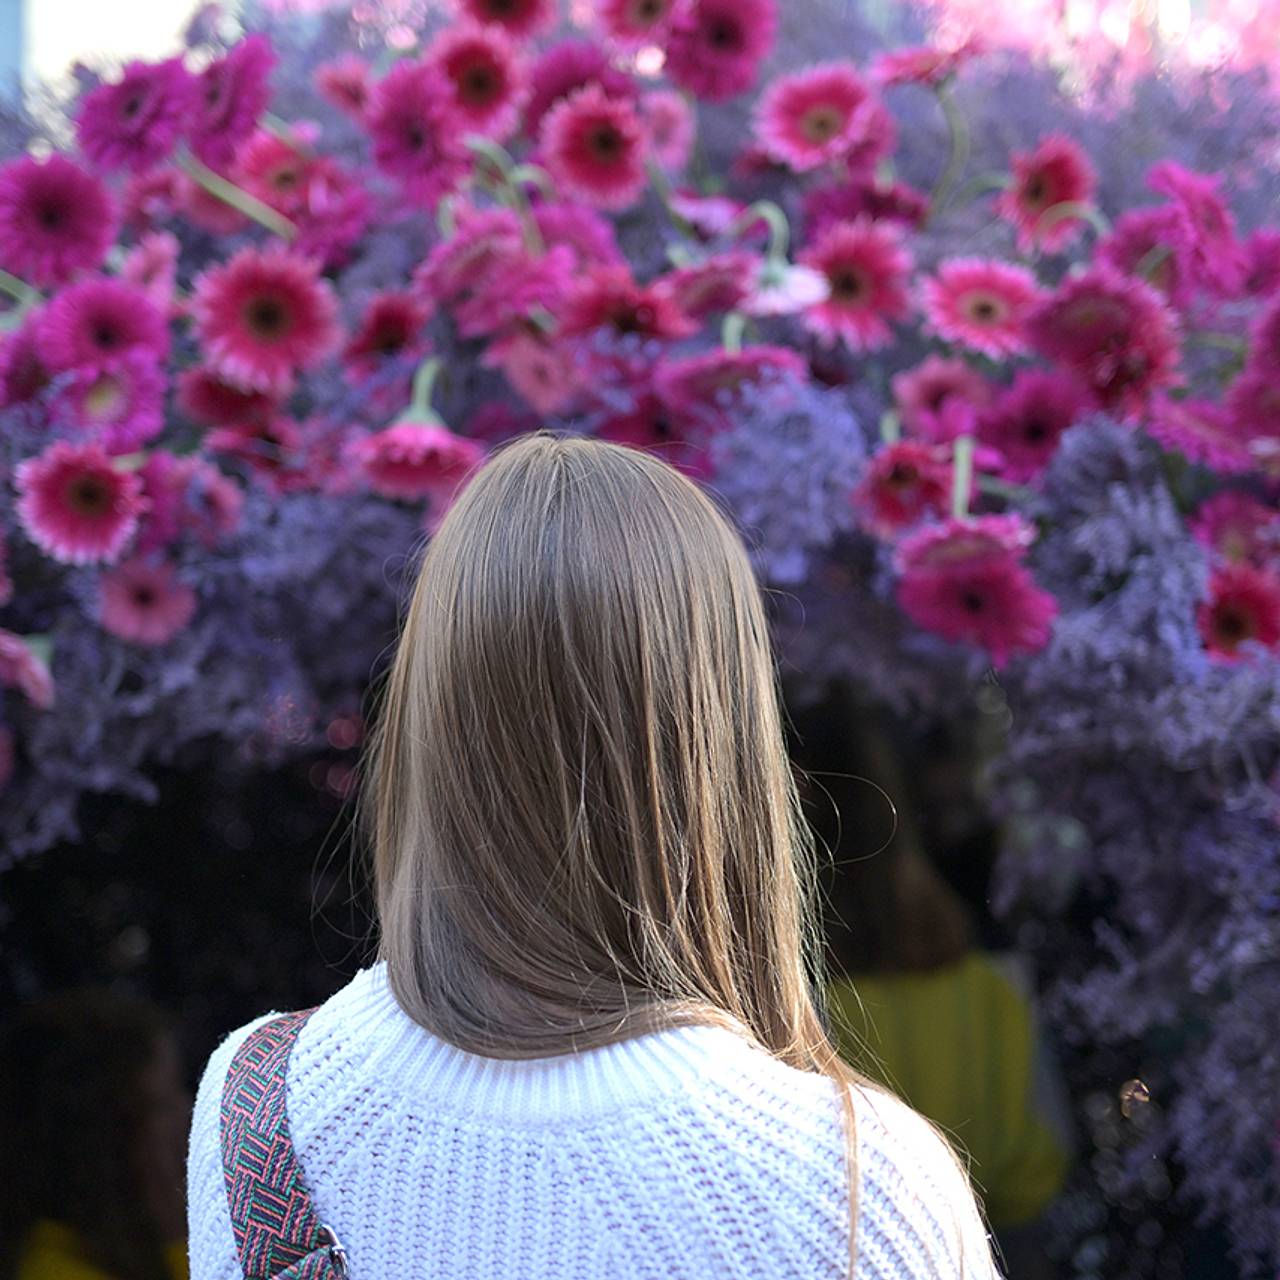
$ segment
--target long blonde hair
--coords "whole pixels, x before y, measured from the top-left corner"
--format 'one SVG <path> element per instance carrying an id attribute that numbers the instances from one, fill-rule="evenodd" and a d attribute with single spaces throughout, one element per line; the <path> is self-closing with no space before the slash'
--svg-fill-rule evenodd
<path id="1" fill-rule="evenodd" d="M 427 547 L 388 684 L 373 750 L 370 807 L 381 953 L 396 1000 L 416 1022 L 455 1046 L 495 1058 L 565 1054 L 683 1023 L 711 1023 L 734 1028 L 786 1063 L 836 1081 L 845 1121 L 850 1203 L 850 1271 L 856 1234 L 856 1147 L 851 1086 L 864 1080 L 840 1059 L 815 1004 L 822 985 L 814 898 L 816 857 L 788 765 L 764 606 L 741 540 L 707 495 L 673 468 L 640 452 L 597 441 L 538 433 L 504 447 L 471 479 Z"/>

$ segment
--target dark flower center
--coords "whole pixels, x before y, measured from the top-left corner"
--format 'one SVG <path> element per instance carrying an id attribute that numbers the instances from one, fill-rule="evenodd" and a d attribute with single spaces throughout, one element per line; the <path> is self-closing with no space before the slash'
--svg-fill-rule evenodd
<path id="1" fill-rule="evenodd" d="M 1048 184 L 1043 174 L 1035 174 L 1029 178 L 1024 188 L 1024 200 L 1035 208 L 1047 203 L 1049 192 Z"/>
<path id="2" fill-rule="evenodd" d="M 106 514 L 112 507 L 112 489 L 101 477 L 94 475 L 81 475 L 72 479 L 67 487 L 66 496 L 69 505 L 80 515 L 95 517 Z"/>
<path id="3" fill-rule="evenodd" d="M 867 282 L 864 274 L 852 266 L 837 267 L 829 277 L 832 296 L 842 302 L 855 302 L 864 298 L 867 292 Z"/>
<path id="4" fill-rule="evenodd" d="M 1036 419 L 1031 419 L 1024 424 L 1022 433 L 1025 441 L 1036 444 L 1041 443 L 1048 439 L 1051 434 L 1049 427 L 1041 421 Z"/>
<path id="5" fill-rule="evenodd" d="M 35 210 L 35 218 L 40 227 L 49 231 L 59 230 L 65 222 L 65 207 L 50 201 L 38 205 Z"/>
<path id="6" fill-rule="evenodd" d="M 126 120 L 132 120 L 141 110 L 143 103 L 143 99 L 142 95 L 138 93 L 133 93 L 124 102 L 122 106 L 121 113 Z"/>
<path id="7" fill-rule="evenodd" d="M 281 336 L 288 328 L 289 316 L 288 309 L 279 298 L 272 297 L 261 297 L 251 301 L 246 308 L 245 317 L 247 325 L 257 336 L 270 339 Z"/>
<path id="8" fill-rule="evenodd" d="M 398 325 L 388 324 L 375 333 L 372 345 L 376 351 L 384 355 L 391 355 L 399 352 L 406 345 L 407 335 L 403 328 Z"/>
<path id="9" fill-rule="evenodd" d="M 521 6 L 522 0 L 488 0 L 488 9 L 491 14 L 498 17 L 510 17 L 519 13 Z"/>
<path id="10" fill-rule="evenodd" d="M 662 16 L 665 7 L 664 0 L 635 0 L 630 9 L 630 16 L 633 22 L 646 23 L 655 21 Z"/>
<path id="11" fill-rule="evenodd" d="M 897 488 L 909 488 L 915 485 L 919 478 L 919 471 L 912 463 L 898 462 L 891 467 L 887 477 L 887 482 L 890 487 Z"/>
<path id="12" fill-rule="evenodd" d="M 971 614 L 980 614 L 986 609 L 986 601 L 982 594 L 972 588 L 968 588 L 961 591 L 960 601 L 964 609 Z"/>
<path id="13" fill-rule="evenodd" d="M 601 124 L 591 131 L 588 142 L 591 149 L 599 159 L 610 161 L 617 159 L 624 150 L 624 139 L 616 128 L 608 124 Z"/>
<path id="14" fill-rule="evenodd" d="M 832 104 L 822 104 L 806 112 L 801 121 L 801 130 L 806 140 L 815 143 L 822 143 L 830 140 L 838 134 L 844 122 L 844 114 Z"/>
<path id="15" fill-rule="evenodd" d="M 412 150 L 422 150 L 427 140 L 426 133 L 419 123 L 410 121 L 405 130 L 405 141 Z"/>
<path id="16" fill-rule="evenodd" d="M 295 189 L 299 184 L 301 176 L 300 171 L 296 166 L 286 165 L 276 170 L 271 176 L 271 184 L 277 191 L 290 191 Z"/>
<path id="17" fill-rule="evenodd" d="M 477 64 L 470 67 L 462 74 L 459 85 L 463 97 L 470 101 L 484 102 L 496 97 L 500 89 L 499 79 L 495 69 L 491 66 Z"/>
<path id="18" fill-rule="evenodd" d="M 106 318 L 99 318 L 93 326 L 92 339 L 95 344 L 103 350 L 113 350 L 121 345 L 121 336 L 118 329 Z"/>
<path id="19" fill-rule="evenodd" d="M 1216 610 L 1214 616 L 1214 631 L 1217 639 L 1222 647 L 1232 649 L 1255 635 L 1254 620 L 1247 611 L 1234 604 L 1221 604 Z"/>
<path id="20" fill-rule="evenodd" d="M 718 51 L 736 51 L 742 43 L 740 26 L 727 15 L 717 15 L 708 22 L 704 28 L 708 44 Z"/>
<path id="21" fill-rule="evenodd" d="M 150 608 L 157 602 L 157 594 L 151 586 L 143 584 L 137 584 L 131 592 L 134 604 L 142 608 Z"/>
<path id="22" fill-rule="evenodd" d="M 979 322 L 990 323 L 1000 318 L 1002 310 L 995 300 L 988 296 L 978 295 L 970 300 L 968 304 L 968 311 L 971 318 Z"/>

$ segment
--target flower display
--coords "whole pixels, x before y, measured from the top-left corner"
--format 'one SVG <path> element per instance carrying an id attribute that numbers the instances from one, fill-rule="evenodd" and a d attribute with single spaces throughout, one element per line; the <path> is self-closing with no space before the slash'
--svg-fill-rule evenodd
<path id="1" fill-rule="evenodd" d="M 1130 44 L 1120 64 L 1065 36 L 1050 66 L 1004 46 L 1044 41 L 1012 18 L 974 30 L 894 6 L 765 0 L 460 0 L 403 7 L 390 27 L 376 4 L 304 14 L 246 7 L 243 33 L 201 17 L 182 56 L 84 75 L 63 119 L 6 115 L 0 199 L 0 864 L 75 838 L 85 795 L 152 796 L 163 762 L 244 768 L 332 749 L 322 727 L 359 705 L 388 651 L 412 557 L 490 449 L 540 426 L 654 451 L 712 490 L 743 530 L 766 594 L 791 695 L 802 700 L 840 678 L 900 712 L 1000 722 L 990 795 L 1009 845 L 993 894 L 1026 928 L 1048 1019 L 1112 1053 L 1096 1077 L 1149 1076 L 1160 1114 L 1108 1152 L 1108 1214 L 1161 1213 L 1148 1173 L 1158 1157 L 1183 1201 L 1222 1224 L 1244 1274 L 1274 1272 L 1280 1227 L 1280 1118 L 1257 1100 L 1280 1096 L 1280 1065 L 1250 1030 L 1280 1021 L 1274 980 L 1280 667 L 1280 95 L 1264 93 L 1265 57 L 1193 72 L 1172 59 L 1156 73 Z M 1107 1274 L 1178 1275 L 1181 1260 L 1135 1244 Z M 1075 1257 L 1092 1207 L 1061 1228 Z M 1111 1229 L 1108 1248 L 1148 1237 Z"/>

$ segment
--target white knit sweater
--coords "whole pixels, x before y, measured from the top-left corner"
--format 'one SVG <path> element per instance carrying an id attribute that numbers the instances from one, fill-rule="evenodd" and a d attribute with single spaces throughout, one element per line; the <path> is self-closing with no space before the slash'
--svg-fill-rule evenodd
<path id="1" fill-rule="evenodd" d="M 413 1023 L 391 996 L 383 964 L 362 971 L 314 1013 L 293 1049 L 286 1096 L 295 1145 L 321 1220 L 332 1223 L 349 1251 L 353 1280 L 834 1280 L 848 1275 L 847 1175 L 837 1095 L 829 1080 L 785 1066 L 728 1031 L 702 1027 L 659 1032 L 575 1055 L 522 1061 L 488 1059 L 455 1049 Z M 857 1280 L 990 1280 L 995 1274 L 983 1228 L 963 1176 L 929 1128 L 903 1104 L 870 1089 L 857 1097 L 859 1152 Z M 226 1201 L 217 1130 L 221 1090 L 230 1059 L 254 1022 L 229 1036 L 210 1058 L 197 1098 L 188 1156 L 191 1280 L 238 1280 L 240 1274 Z"/>

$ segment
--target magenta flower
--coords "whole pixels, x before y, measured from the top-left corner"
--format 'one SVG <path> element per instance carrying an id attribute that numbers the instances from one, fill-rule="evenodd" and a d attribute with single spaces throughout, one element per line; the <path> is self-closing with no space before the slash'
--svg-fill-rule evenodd
<path id="1" fill-rule="evenodd" d="M 535 411 L 543 415 L 550 415 L 565 409 L 581 389 L 581 376 L 570 344 L 554 343 L 523 329 L 516 330 L 490 345 L 481 361 L 487 367 L 500 369 L 511 385 Z"/>
<path id="2" fill-rule="evenodd" d="M 997 359 L 1024 352 L 1027 345 L 1025 330 L 1027 318 L 1042 296 L 1034 276 L 1027 269 L 988 259 L 964 258 L 943 262 L 935 276 L 922 284 L 923 307 L 932 330 L 943 338 Z"/>
<path id="3" fill-rule="evenodd" d="M 1253 460 L 1248 448 L 1248 438 L 1235 424 L 1229 410 L 1217 402 L 1204 399 L 1175 399 L 1162 395 L 1156 395 L 1143 422 L 1144 430 L 1166 448 L 1180 452 L 1191 461 L 1202 463 L 1223 474 L 1240 474 L 1252 469 Z"/>
<path id="4" fill-rule="evenodd" d="M 166 319 L 143 290 L 119 280 L 95 277 L 78 281 L 56 294 L 46 305 L 38 321 L 37 332 L 42 360 L 51 370 L 60 371 L 95 367 L 136 350 L 158 363 L 168 355 L 169 335 Z"/>
<path id="5" fill-rule="evenodd" d="M 924 194 L 901 182 L 885 183 L 863 180 L 856 180 L 837 184 L 830 184 L 813 187 L 805 195 L 803 207 L 808 238 L 816 241 L 833 222 L 850 221 L 865 215 L 877 221 L 895 222 L 912 229 L 921 226 L 928 209 L 928 201 Z"/>
<path id="6" fill-rule="evenodd" d="M 1011 386 L 1002 392 L 978 417 L 978 438 L 1001 456 L 1003 475 L 1014 483 L 1028 483 L 1040 475 L 1056 453 L 1062 434 L 1093 407 L 1092 397 L 1076 378 L 1057 370 L 1023 369 L 1017 372 Z"/>
<path id="7" fill-rule="evenodd" d="M 316 88 L 326 100 L 349 116 L 358 121 L 362 119 L 369 102 L 372 90 L 370 67 L 366 60 L 355 54 L 345 54 L 334 60 L 320 65 L 316 70 L 313 77 Z"/>
<path id="8" fill-rule="evenodd" d="M 302 435 L 297 423 L 281 413 L 271 417 L 214 429 L 207 434 L 204 443 L 209 450 L 223 454 L 244 464 L 270 489 L 281 493 L 290 487 L 289 472 L 302 444 Z"/>
<path id="9" fill-rule="evenodd" d="M 59 390 L 51 405 L 51 415 L 74 437 L 84 436 L 101 445 L 109 455 L 135 452 L 163 431 L 163 410 L 165 378 L 162 370 L 148 352 L 133 350 L 96 365 L 78 367 L 60 381 Z"/>
<path id="10" fill-rule="evenodd" d="M 14 472 L 19 498 L 16 508 L 18 518 L 30 539 L 51 558 L 63 562 L 80 565 L 117 559 L 137 527 L 139 516 L 146 507 L 138 474 L 117 469 L 100 445 L 58 441 L 39 454 L 20 463 Z"/>
<path id="11" fill-rule="evenodd" d="M 768 155 L 798 172 L 806 172 L 838 160 L 855 169 L 869 170 L 894 147 L 894 122 L 851 62 L 830 62 L 775 79 L 763 93 L 756 107 L 756 130 Z"/>
<path id="12" fill-rule="evenodd" d="M 952 519 L 910 535 L 898 546 L 894 562 L 900 576 L 897 594 L 902 610 L 918 625 L 954 643 L 967 643 L 987 650 L 996 668 L 1004 666 L 1015 652 L 1036 653 L 1048 644 L 1058 609 L 1055 598 L 1037 586 L 1021 559 L 1035 536 L 1033 527 L 1016 514 L 964 520 Z"/>
<path id="13" fill-rule="evenodd" d="M 366 306 L 360 323 L 343 350 L 344 368 L 348 377 L 357 382 L 365 380 L 377 374 L 389 360 L 402 360 L 418 358 L 425 354 L 427 347 L 424 330 L 431 313 L 430 305 L 418 295 L 405 291 L 387 291 L 373 296 Z"/>
<path id="14" fill-rule="evenodd" d="M 904 429 L 928 441 L 943 443 L 952 441 L 959 435 L 973 434 L 976 429 L 979 413 L 992 400 L 992 389 L 987 381 L 961 359 L 930 355 L 918 366 L 892 378 L 892 388 Z"/>
<path id="15" fill-rule="evenodd" d="M 163 645 L 188 626 L 195 613 L 197 602 L 194 589 L 177 579 L 172 565 L 166 561 L 135 558 L 125 562 L 104 573 L 100 581 L 99 621 L 104 630 L 129 643 L 151 647 Z"/>
<path id="16" fill-rule="evenodd" d="M 272 416 L 277 407 L 277 399 L 261 391 L 244 390 L 225 381 L 211 368 L 196 366 L 178 375 L 176 402 L 179 409 L 195 422 L 205 426 L 233 426 L 241 423 L 262 421 Z"/>
<path id="17" fill-rule="evenodd" d="M 1175 307 L 1183 307 L 1189 302 L 1194 283 L 1193 242 L 1186 216 L 1173 205 L 1128 210 L 1118 218 L 1111 233 L 1097 245 L 1097 260 L 1120 273 L 1144 280 L 1155 288 Z"/>
<path id="18" fill-rule="evenodd" d="M 460 334 L 469 337 L 487 336 L 521 326 L 536 312 L 558 313 L 574 279 L 573 255 L 566 247 L 556 246 L 539 255 L 531 255 L 522 245 L 480 280 L 468 297 L 458 303 L 453 314 Z"/>
<path id="19" fill-rule="evenodd" d="M 366 117 L 377 166 L 389 175 L 400 180 L 410 197 L 432 208 L 444 196 L 455 190 L 469 172 L 470 162 L 459 123 L 452 106 L 453 91 L 450 83 L 438 69 L 424 62 L 400 62 L 376 85 Z"/>
<path id="20" fill-rule="evenodd" d="M 1244 274 L 1242 285 L 1244 293 L 1254 297 L 1266 297 L 1280 291 L 1280 229 L 1263 228 L 1253 233 L 1244 243 Z"/>
<path id="21" fill-rule="evenodd" d="M 1269 437 L 1280 438 L 1280 383 L 1274 370 L 1255 368 L 1238 377 L 1228 391 L 1226 401 L 1232 427 L 1243 437 Z"/>
<path id="22" fill-rule="evenodd" d="M 801 379 L 807 376 L 807 364 L 797 353 L 787 348 L 756 344 L 735 352 L 718 349 L 697 355 L 659 362 L 654 373 L 654 386 L 659 400 L 666 410 L 673 429 L 681 438 L 708 430 L 718 430 L 730 425 L 735 404 L 747 389 L 778 383 L 788 378 Z"/>
<path id="23" fill-rule="evenodd" d="M 634 105 L 627 100 L 608 97 L 597 84 L 579 90 L 555 106 L 546 117 L 541 134 L 546 167 L 561 188 L 572 197 L 599 208 L 620 210 L 634 204 L 649 183 L 645 163 L 649 135 Z"/>
<path id="24" fill-rule="evenodd" d="M 617 243 L 612 224 L 599 213 L 585 205 L 569 203 L 546 203 L 534 207 L 534 221 L 547 248 L 562 246 L 573 254 L 575 271 L 593 265 L 615 265 L 625 261 Z"/>
<path id="25" fill-rule="evenodd" d="M 821 273 L 828 281 L 829 297 L 805 312 L 804 324 L 829 345 L 839 339 L 855 350 L 871 350 L 888 344 L 892 337 L 890 322 L 905 318 L 911 308 L 907 286 L 912 263 L 900 231 L 894 226 L 861 218 L 832 225 L 816 243 L 799 255 L 800 263 Z"/>
<path id="26" fill-rule="evenodd" d="M 952 477 L 947 448 L 914 441 L 900 441 L 883 446 L 871 460 L 851 498 L 863 528 L 880 538 L 892 538 L 927 516 L 942 516 L 947 509 L 950 500 Z"/>
<path id="27" fill-rule="evenodd" d="M 1197 619 L 1199 631 L 1209 653 L 1220 660 L 1234 662 L 1244 658 L 1242 647 L 1249 643 L 1275 651 L 1280 645 L 1280 579 L 1274 574 L 1246 564 L 1226 564 L 1217 569 L 1210 581 L 1208 599 L 1200 606 Z"/>
<path id="28" fill-rule="evenodd" d="M 948 80 L 971 59 L 984 51 L 981 42 L 972 37 L 950 50 L 924 46 L 891 51 L 880 55 L 872 65 L 871 73 L 872 79 L 884 87 L 912 84 L 934 87 Z"/>
<path id="29" fill-rule="evenodd" d="M 1193 536 L 1222 559 L 1236 563 L 1249 563 L 1259 566 L 1280 567 L 1280 511 L 1239 490 L 1223 490 L 1202 503 L 1189 523 Z"/>
<path id="30" fill-rule="evenodd" d="M 554 106 L 580 89 L 596 84 L 608 96 L 634 100 L 637 96 L 637 87 L 632 77 L 612 64 L 604 50 L 594 41 L 571 37 L 547 48 L 534 63 L 530 75 L 530 94 L 525 110 L 524 129 L 531 138 L 539 138 L 544 119 Z"/>
<path id="31" fill-rule="evenodd" d="M 514 212 L 506 208 L 480 209 L 464 205 L 456 210 L 457 225 L 454 234 L 437 242 L 415 274 L 414 282 L 431 304 L 454 306 L 472 293 L 495 267 L 505 263 L 521 250 L 523 244 L 520 220 Z"/>
<path id="32" fill-rule="evenodd" d="M 113 202 L 105 187 L 97 178 L 61 155 L 52 155 L 42 162 L 26 156 L 0 166 L 0 266 L 39 288 L 62 285 L 80 272 L 93 270 L 101 265 L 119 230 Z"/>
<path id="33" fill-rule="evenodd" d="M 756 255 L 741 251 L 729 251 L 671 271 L 660 279 L 663 286 L 683 312 L 695 320 L 703 320 L 712 315 L 736 310 L 749 298 L 755 286 L 761 263 Z"/>
<path id="34" fill-rule="evenodd" d="M 196 82 L 177 58 L 153 64 L 137 61 L 127 64 L 119 80 L 99 85 L 83 97 L 77 117 L 77 134 L 81 151 L 99 168 L 140 173 L 164 161 L 189 126 L 196 97 Z"/>
<path id="35" fill-rule="evenodd" d="M 1237 238 L 1234 218 L 1220 192 L 1220 181 L 1216 178 L 1188 170 L 1172 161 L 1164 161 L 1153 167 L 1147 177 L 1148 185 L 1154 190 L 1169 197 L 1184 213 L 1192 233 L 1194 266 L 1198 283 L 1209 291 L 1229 296 L 1239 291 L 1245 266 L 1243 249 Z"/>
<path id="36" fill-rule="evenodd" d="M 42 395 L 50 383 L 51 373 L 39 356 L 39 343 L 36 336 L 38 315 L 30 317 L 17 329 L 0 340 L 0 408 L 29 402 Z"/>
<path id="37" fill-rule="evenodd" d="M 606 329 L 620 335 L 635 335 L 646 338 L 668 340 L 691 336 L 699 327 L 684 314 L 667 289 L 661 284 L 644 286 L 637 284 L 626 266 L 595 267 L 585 273 L 567 296 L 560 314 L 561 333 L 570 338 Z"/>
<path id="38" fill-rule="evenodd" d="M 243 505 L 243 495 L 239 486 L 207 460 L 193 455 L 177 456 L 164 450 L 153 450 L 139 472 L 149 506 L 141 523 L 135 547 L 135 554 L 144 555 L 167 546 L 185 532 L 191 532 L 206 548 L 212 548 L 235 530 L 239 523 Z"/>
<path id="39" fill-rule="evenodd" d="M 668 39 L 666 70 L 674 84 L 700 98 L 716 103 L 745 92 L 754 85 L 761 65 L 772 48 L 777 28 L 776 0 L 690 0 L 675 16 Z"/>
<path id="40" fill-rule="evenodd" d="M 1249 351 L 1244 370 L 1245 375 L 1257 374 L 1274 378 L 1280 385 L 1280 298 L 1276 298 L 1264 309 L 1253 325 Z"/>
<path id="41" fill-rule="evenodd" d="M 196 331 L 208 364 L 229 382 L 247 389 L 278 395 L 288 391 L 298 371 L 316 365 L 333 351 L 338 342 L 337 302 L 330 285 L 319 276 L 315 263 L 281 248 L 243 248 L 224 265 L 210 268 L 194 281 L 192 308 Z"/>
<path id="42" fill-rule="evenodd" d="M 682 95 L 674 91 L 656 90 L 643 95 L 640 100 L 641 113 L 649 134 L 651 151 L 658 164 L 670 173 L 679 173 L 687 164 L 695 141 L 696 124 L 688 103 Z"/>
<path id="43" fill-rule="evenodd" d="M 540 34 L 555 24 L 557 17 L 557 0 L 459 0 L 461 11 L 478 22 L 502 27 L 512 37 L 524 39 Z"/>
<path id="44" fill-rule="evenodd" d="M 1128 414 L 1139 412 L 1152 392 L 1178 381 L 1179 348 L 1176 322 L 1152 287 L 1131 277 L 1122 277 L 1107 267 L 1096 266 L 1081 275 L 1067 278 L 1032 314 L 1026 327 L 1033 347 L 1046 358 L 1061 362 L 1075 371 L 1095 393 L 1104 407 Z"/>
<path id="45" fill-rule="evenodd" d="M 169 315 L 173 309 L 178 259 L 180 248 L 177 238 L 170 232 L 152 232 L 143 236 L 125 256 L 120 266 L 119 279 L 144 291 L 162 314 Z"/>
<path id="46" fill-rule="evenodd" d="M 426 50 L 425 61 L 440 72 L 452 88 L 452 106 L 457 116 L 468 131 L 503 139 L 514 131 L 527 90 L 519 56 L 509 37 L 497 26 L 463 25 L 443 28 Z"/>
<path id="47" fill-rule="evenodd" d="M 52 708 L 55 698 L 55 689 L 52 676 L 47 666 L 22 637 L 0 627 L 0 687 L 15 687 L 38 711 Z"/>
<path id="48" fill-rule="evenodd" d="M 679 0 L 599 0 L 598 15 L 601 25 L 608 36 L 625 45 L 661 43 L 665 40 L 671 22 L 679 7 Z"/>
<path id="49" fill-rule="evenodd" d="M 456 435 L 441 424 L 427 421 L 401 421 L 362 440 L 357 447 L 357 458 L 370 487 L 384 496 L 408 499 L 426 498 L 436 504 L 447 503 L 459 486 L 484 457 L 484 449 L 475 442 Z"/>
<path id="50" fill-rule="evenodd" d="M 1037 249 L 1047 252 L 1056 252 L 1066 247 L 1081 231 L 1085 221 L 1077 215 L 1059 216 L 1049 213 L 1058 206 L 1090 202 L 1096 186 L 1096 174 L 1084 151 L 1072 140 L 1062 135 L 1050 135 L 1033 152 L 1015 154 L 1012 159 L 1013 184 L 997 201 L 996 210 L 1016 228 L 1019 248 L 1025 252 Z"/>
<path id="51" fill-rule="evenodd" d="M 277 60 L 270 41 L 263 35 L 251 35 L 240 41 L 222 58 L 214 62 L 200 74 L 191 131 L 191 146 L 197 157 L 213 169 L 221 171 L 233 164 L 238 146 L 252 133 L 270 100 L 270 74 Z"/>

